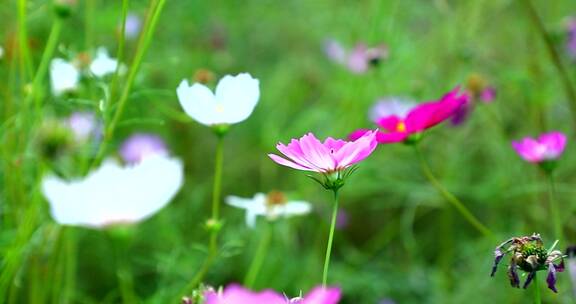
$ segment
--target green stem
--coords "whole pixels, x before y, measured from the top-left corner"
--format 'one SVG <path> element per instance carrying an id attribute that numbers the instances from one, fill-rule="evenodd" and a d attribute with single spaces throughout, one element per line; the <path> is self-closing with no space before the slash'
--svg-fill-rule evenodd
<path id="1" fill-rule="evenodd" d="M 104 137 L 98 151 L 95 159 L 91 166 L 92 168 L 101 161 L 106 151 L 107 144 L 112 138 L 118 123 L 122 115 L 130 94 L 133 85 L 145 55 L 150 45 L 151 39 L 155 30 L 166 0 L 151 0 L 151 5 L 152 9 L 151 14 L 150 21 L 147 25 L 144 30 L 142 39 L 139 41 L 136 53 L 128 73 L 127 80 L 124 86 L 112 119 L 105 131 Z"/>
<path id="2" fill-rule="evenodd" d="M 76 266 L 77 260 L 76 252 L 77 248 L 76 243 L 75 227 L 65 227 L 64 254 L 65 259 L 64 262 L 64 287 L 63 292 L 61 296 L 61 303 L 74 303 L 73 296 L 76 290 Z"/>
<path id="3" fill-rule="evenodd" d="M 111 231 L 109 234 L 115 255 L 116 267 L 116 274 L 121 297 L 123 303 L 131 304 L 132 303 L 138 303 L 137 296 L 134 291 L 134 287 L 133 278 L 130 269 L 129 262 L 127 258 L 128 254 L 129 241 L 125 235 L 116 235 Z"/>
<path id="4" fill-rule="evenodd" d="M 524 4 L 531 20 L 533 22 L 546 46 L 548 52 L 553 64 L 554 65 L 561 80 L 566 94 L 570 102 L 569 105 L 574 120 L 576 121 L 576 93 L 568 72 L 562 61 L 560 56 L 554 45 L 553 40 L 546 30 L 542 20 L 533 4 L 531 0 L 522 0 L 521 2 Z"/>
<path id="5" fill-rule="evenodd" d="M 62 18 L 56 17 L 52 26 L 45 49 L 42 56 L 41 60 L 33 80 L 32 85 L 32 90 L 30 93 L 28 100 L 34 102 L 35 111 L 38 116 L 41 112 L 41 108 L 43 99 L 40 94 L 42 84 L 48 71 L 49 65 L 52 59 L 62 30 L 63 23 Z"/>
<path id="6" fill-rule="evenodd" d="M 224 134 L 219 134 L 216 149 L 214 173 L 214 179 L 212 197 L 212 215 L 209 221 L 210 236 L 208 254 L 203 264 L 200 269 L 186 287 L 183 293 L 189 292 L 197 286 L 202 280 L 215 259 L 218 251 L 217 245 L 218 235 L 220 230 L 219 209 L 221 193 L 222 172 L 223 166 L 224 142 Z"/>
<path id="7" fill-rule="evenodd" d="M 563 236 L 562 227 L 562 223 L 559 212 L 557 203 L 555 198 L 556 196 L 555 183 L 553 173 L 547 173 L 548 185 L 548 190 L 550 210 L 551 215 L 553 222 L 554 232 L 554 236 L 556 240 L 562 240 Z"/>
<path id="8" fill-rule="evenodd" d="M 446 189 L 437 179 L 432 172 L 432 171 L 425 159 L 418 145 L 414 145 L 423 172 L 431 184 L 435 187 L 438 192 L 442 194 L 447 201 L 455 207 L 464 218 L 481 233 L 485 236 L 491 236 L 494 234 L 476 218 L 459 199 Z"/>
<path id="9" fill-rule="evenodd" d="M 111 82 L 109 98 L 109 105 L 114 99 L 116 94 L 116 90 L 118 85 L 119 75 L 122 65 L 121 63 L 124 61 L 125 45 L 125 41 L 126 23 L 128 12 L 129 4 L 130 0 L 122 0 L 122 6 L 121 29 L 119 42 L 117 52 L 117 56 L 116 54 L 118 64 L 117 66 Z"/>
<path id="10" fill-rule="evenodd" d="M 266 226 L 259 242 L 258 248 L 252 261 L 246 276 L 244 280 L 244 286 L 249 288 L 253 287 L 256 279 L 266 257 L 266 253 L 268 252 L 268 248 L 271 241 L 272 235 L 272 228 L 270 223 L 266 223 Z"/>
<path id="11" fill-rule="evenodd" d="M 331 255 L 333 240 L 336 223 L 338 212 L 338 206 L 339 202 L 338 195 L 338 190 L 334 190 L 334 201 L 331 222 L 329 236 L 326 251 L 324 263 L 323 274 L 322 285 L 326 287 L 327 281 L 329 264 Z"/>
<path id="12" fill-rule="evenodd" d="M 533 279 L 534 281 L 534 303 L 537 304 L 541 304 L 540 288 L 538 279 L 537 274 L 535 274 Z"/>
<path id="13" fill-rule="evenodd" d="M 84 46 L 86 50 L 91 50 L 93 46 L 94 34 L 94 15 L 95 9 L 96 3 L 95 5 L 95 0 L 86 0 L 85 5 L 84 17 L 85 33 L 85 44 Z"/>
<path id="14" fill-rule="evenodd" d="M 33 72 L 32 63 L 30 60 L 30 55 L 28 43 L 28 38 L 26 20 L 26 14 L 27 0 L 18 0 L 18 37 L 20 61 L 20 72 L 23 82 L 27 80 L 29 75 L 32 75 Z"/>

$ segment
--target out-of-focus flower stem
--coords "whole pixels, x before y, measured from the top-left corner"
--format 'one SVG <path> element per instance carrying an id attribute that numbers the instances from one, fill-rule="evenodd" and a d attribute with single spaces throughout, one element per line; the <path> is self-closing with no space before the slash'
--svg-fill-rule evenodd
<path id="1" fill-rule="evenodd" d="M 108 143 L 112 138 L 118 123 L 122 115 L 130 94 L 133 85 L 145 55 L 150 45 L 151 39 L 155 30 L 166 0 L 151 0 L 150 5 L 151 9 L 149 17 L 149 22 L 147 22 L 142 34 L 142 36 L 136 48 L 136 53 L 129 70 L 126 82 L 124 85 L 114 113 L 110 122 L 107 126 L 104 133 L 104 137 L 95 158 L 90 167 L 94 167 L 101 161 L 105 154 Z M 107 109 L 113 108 L 112 104 L 107 105 Z"/>
<path id="2" fill-rule="evenodd" d="M 249 288 L 253 288 L 253 286 L 260 270 L 266 257 L 266 255 L 272 236 L 272 230 L 273 228 L 270 223 L 266 223 L 264 230 L 261 237 L 259 241 L 258 247 L 251 263 L 248 271 L 244 280 L 244 286 Z"/>
<path id="3" fill-rule="evenodd" d="M 110 87 L 109 100 L 108 102 L 111 103 L 114 99 L 116 95 L 116 92 L 118 85 L 120 69 L 122 68 L 122 64 L 121 64 L 124 60 L 125 46 L 126 34 L 125 36 L 126 28 L 126 21 L 128 13 L 129 0 L 122 0 L 121 26 L 120 37 L 116 57 L 119 64 L 117 66 L 112 79 Z"/>
<path id="4" fill-rule="evenodd" d="M 476 218 L 461 201 L 444 187 L 437 179 L 432 172 L 432 171 L 424 157 L 418 144 L 414 145 L 416 153 L 420 161 L 420 165 L 423 172 L 426 177 L 429 181 L 444 198 L 457 209 L 462 216 L 474 227 L 481 233 L 485 236 L 492 237 L 493 233 Z"/>
<path id="5" fill-rule="evenodd" d="M 548 192 L 550 209 L 553 225 L 554 236 L 556 240 L 563 240 L 562 224 L 556 200 L 556 189 L 555 184 L 554 177 L 552 172 L 546 174 L 548 182 Z"/>
<path id="6" fill-rule="evenodd" d="M 201 282 L 217 256 L 218 250 L 218 235 L 221 228 L 220 226 L 219 213 L 220 208 L 221 188 L 223 163 L 224 145 L 224 134 L 219 134 L 217 143 L 215 156 L 214 179 L 212 197 L 212 215 L 208 227 L 210 230 L 210 237 L 209 241 L 208 254 L 200 269 L 193 278 L 182 293 L 183 294 L 189 293 L 193 289 Z"/>
<path id="7" fill-rule="evenodd" d="M 32 63 L 29 50 L 27 28 L 26 20 L 27 16 L 26 14 L 27 0 L 18 0 L 17 6 L 18 14 L 18 45 L 20 61 L 20 72 L 22 79 L 26 80 L 33 72 Z"/>
<path id="8" fill-rule="evenodd" d="M 334 234 L 336 223 L 338 212 L 339 199 L 338 194 L 338 189 L 333 189 L 334 197 L 334 201 L 332 215 L 330 228 L 328 242 L 325 256 L 323 272 L 322 286 L 327 287 L 327 282 L 328 272 L 331 254 Z"/>
<path id="9" fill-rule="evenodd" d="M 532 22 L 533 22 L 546 46 L 548 52 L 553 64 L 555 67 L 562 82 L 566 94 L 569 100 L 569 107 L 572 113 L 573 120 L 576 124 L 576 90 L 573 85 L 568 72 L 562 61 L 560 56 L 554 45 L 554 43 L 551 37 L 548 33 L 534 5 L 531 0 L 520 0 L 526 9 Z"/>
<path id="10" fill-rule="evenodd" d="M 537 304 L 541 304 L 540 288 L 537 274 L 535 274 L 533 279 L 534 281 L 534 303 Z"/>
<path id="11" fill-rule="evenodd" d="M 42 84 L 48 71 L 49 65 L 53 57 L 62 29 L 64 21 L 60 17 L 55 17 L 42 57 L 32 83 L 32 89 L 28 96 L 26 105 L 33 101 L 36 115 L 37 118 L 41 112 L 42 100 L 40 92 L 42 91 Z"/>

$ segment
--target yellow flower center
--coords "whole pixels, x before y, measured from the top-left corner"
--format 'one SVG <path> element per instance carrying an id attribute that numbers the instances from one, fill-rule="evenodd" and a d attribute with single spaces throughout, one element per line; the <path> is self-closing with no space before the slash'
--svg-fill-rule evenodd
<path id="1" fill-rule="evenodd" d="M 401 132 L 406 132 L 406 126 L 404 122 L 402 121 L 401 121 L 397 124 L 396 129 L 396 131 Z"/>

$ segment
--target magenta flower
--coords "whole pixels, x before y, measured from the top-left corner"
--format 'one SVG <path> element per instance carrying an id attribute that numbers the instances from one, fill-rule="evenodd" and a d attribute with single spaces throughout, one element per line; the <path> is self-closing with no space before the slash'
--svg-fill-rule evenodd
<path id="1" fill-rule="evenodd" d="M 392 115 L 380 117 L 377 122 L 378 125 L 381 129 L 377 133 L 376 138 L 379 143 L 384 143 L 409 142 L 426 130 L 450 118 L 469 102 L 469 95 L 459 92 L 459 86 L 437 101 L 428 102 L 417 105 L 404 116 L 398 115 Z M 369 130 L 361 129 L 354 132 L 350 135 L 350 139 L 355 139 L 364 135 Z"/>
<path id="2" fill-rule="evenodd" d="M 326 288 L 320 287 L 315 288 L 303 298 L 299 298 L 289 299 L 285 296 L 269 289 L 259 292 L 254 292 L 236 284 L 231 284 L 225 288 L 223 292 L 208 292 L 206 295 L 206 299 L 205 304 L 285 304 L 289 303 L 308 304 L 337 304 L 341 296 L 340 288 L 330 287 Z"/>
<path id="3" fill-rule="evenodd" d="M 479 97 L 482 102 L 487 103 L 491 103 L 495 99 L 497 95 L 497 91 L 495 87 L 491 86 L 488 86 L 482 90 Z"/>
<path id="4" fill-rule="evenodd" d="M 140 133 L 136 133 L 124 141 L 120 149 L 120 155 L 124 161 L 129 164 L 135 164 L 141 162 L 145 158 L 150 156 L 159 155 L 163 156 L 168 155 L 168 150 L 163 140 L 159 137 L 152 134 Z"/>
<path id="5" fill-rule="evenodd" d="M 269 157 L 278 164 L 300 170 L 311 171 L 326 174 L 330 174 L 340 172 L 363 160 L 373 152 L 377 145 L 375 140 L 376 132 L 368 131 L 362 136 L 355 140 L 350 142 L 339 139 L 328 138 L 322 143 L 311 133 L 306 134 L 298 140 L 294 139 L 287 145 L 280 143 L 276 147 L 286 158 L 273 154 L 268 154 Z"/>
<path id="6" fill-rule="evenodd" d="M 565 148 L 567 138 L 563 133 L 556 131 L 543 134 L 537 139 L 527 137 L 519 141 L 513 141 L 512 146 L 523 159 L 531 163 L 541 163 L 547 161 L 553 161 L 560 157 Z"/>

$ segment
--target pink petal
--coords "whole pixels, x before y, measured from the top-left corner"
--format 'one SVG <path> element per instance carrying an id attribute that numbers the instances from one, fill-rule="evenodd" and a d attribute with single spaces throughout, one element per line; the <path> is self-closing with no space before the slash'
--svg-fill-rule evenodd
<path id="1" fill-rule="evenodd" d="M 340 139 L 335 139 L 331 137 L 328 137 L 324 142 L 323 144 L 326 149 L 332 153 L 336 152 L 337 151 L 348 142 Z"/>
<path id="2" fill-rule="evenodd" d="M 341 293 L 340 289 L 336 287 L 332 287 L 324 288 L 320 286 L 315 288 L 308 293 L 300 303 L 303 304 L 337 304 L 341 297 Z"/>
<path id="3" fill-rule="evenodd" d="M 534 163 L 540 162 L 544 160 L 545 147 L 543 146 L 537 141 L 531 138 L 524 138 L 521 142 L 513 141 L 512 144 L 513 147 L 520 156 L 524 159 L 529 162 Z"/>
<path id="4" fill-rule="evenodd" d="M 456 88 L 444 96 L 438 101 L 424 103 L 419 105 L 409 113 L 406 119 L 406 127 L 408 132 L 411 133 L 419 132 L 434 126 L 440 123 L 454 115 L 458 109 L 469 101 L 469 97 L 466 93 L 458 95 L 459 88 Z"/>
<path id="5" fill-rule="evenodd" d="M 294 162 L 303 166 L 317 171 L 321 171 L 322 169 L 309 161 L 302 151 L 299 141 L 293 138 L 287 147 L 280 143 L 276 146 L 279 151 Z"/>
<path id="6" fill-rule="evenodd" d="M 396 132 L 386 133 L 378 131 L 376 135 L 376 139 L 378 143 L 384 144 L 402 142 L 407 139 L 407 138 L 410 134 L 406 132 Z"/>
<path id="7" fill-rule="evenodd" d="M 349 136 L 348 134 L 348 139 L 353 141 L 358 139 L 365 135 L 366 133 L 372 131 L 368 129 L 360 129 L 353 131 Z"/>
<path id="8" fill-rule="evenodd" d="M 392 116 L 383 117 L 379 119 L 378 118 L 377 124 L 378 126 L 391 132 L 395 132 L 398 131 L 398 126 L 402 121 L 401 117 L 394 115 L 390 115 Z"/>
<path id="9" fill-rule="evenodd" d="M 281 295 L 272 290 L 266 290 L 259 292 L 253 292 L 237 284 L 233 284 L 226 287 L 221 295 L 214 292 L 207 292 L 205 304 L 286 304 L 285 298 Z"/>
<path id="10" fill-rule="evenodd" d="M 319 168 L 323 169 L 327 171 L 335 169 L 336 163 L 332 155 L 316 137 L 312 133 L 308 133 L 299 140 L 300 146 L 305 157 L 310 163 Z"/>
<path id="11" fill-rule="evenodd" d="M 320 172 L 319 170 L 309 168 L 298 164 L 292 161 L 283 158 L 277 155 L 273 154 L 268 154 L 269 157 L 275 162 L 281 165 L 282 165 L 299 170 L 311 171 Z"/>
<path id="12" fill-rule="evenodd" d="M 555 159 L 561 156 L 565 148 L 566 143 L 567 139 L 563 133 L 556 131 L 543 134 L 538 138 L 538 142 L 546 147 L 546 151 L 545 156 L 548 159 Z"/>
<path id="13" fill-rule="evenodd" d="M 353 164 L 359 162 L 367 157 L 374 151 L 377 146 L 376 135 L 376 131 L 372 131 L 355 141 L 346 143 L 334 156 L 337 162 L 338 168 L 344 168 L 348 167 Z"/>

